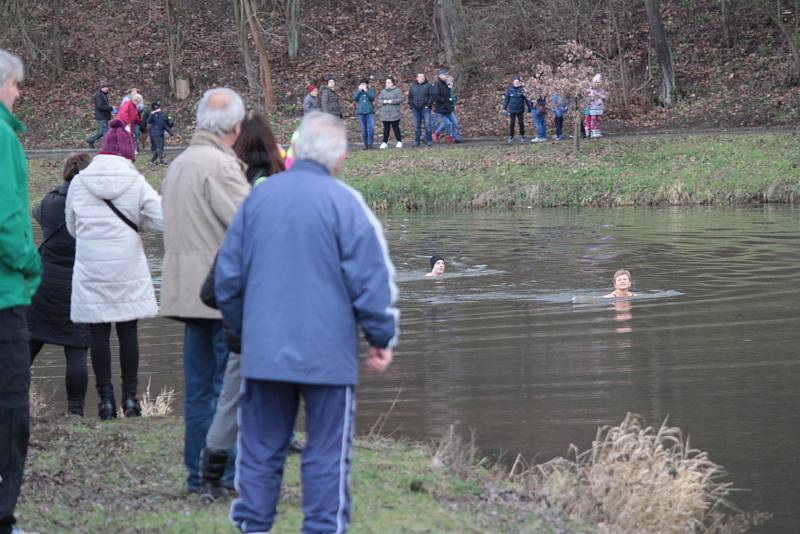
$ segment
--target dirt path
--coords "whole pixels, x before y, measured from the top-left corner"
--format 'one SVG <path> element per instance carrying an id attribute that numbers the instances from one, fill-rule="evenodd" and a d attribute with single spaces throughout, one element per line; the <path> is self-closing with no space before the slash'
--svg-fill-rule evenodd
<path id="1" fill-rule="evenodd" d="M 653 137 L 676 138 L 694 136 L 705 136 L 725 134 L 732 135 L 739 135 L 773 133 L 795 133 L 800 134 L 800 128 L 792 126 L 772 126 L 766 127 L 711 128 L 697 129 L 669 129 L 626 131 L 613 129 L 604 134 L 604 138 L 618 139 L 629 139 Z M 96 150 L 87 148 L 60 149 L 31 149 L 24 151 L 29 159 L 60 159 L 74 154 L 83 153 L 95 154 Z M 505 138 L 488 137 L 466 139 L 461 145 L 435 145 L 439 148 L 449 148 L 453 146 L 472 147 L 501 146 L 505 144 Z M 186 149 L 185 145 L 165 147 L 165 152 L 172 155 L 177 154 Z M 362 149 L 362 145 L 358 143 L 351 143 L 348 148 L 352 151 Z M 149 157 L 150 153 L 146 152 L 142 157 Z M 411 143 L 407 143 L 405 147 L 412 148 Z"/>

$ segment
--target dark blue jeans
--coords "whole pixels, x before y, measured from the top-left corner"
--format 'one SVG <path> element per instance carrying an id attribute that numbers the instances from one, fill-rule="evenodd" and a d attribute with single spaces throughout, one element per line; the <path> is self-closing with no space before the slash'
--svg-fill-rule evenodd
<path id="1" fill-rule="evenodd" d="M 447 135 L 453 136 L 457 140 L 461 140 L 460 129 L 455 113 L 453 112 L 447 114 L 436 112 L 436 120 L 440 121 L 438 126 L 435 131 L 438 135 L 445 131 L 446 131 Z"/>
<path id="2" fill-rule="evenodd" d="M 228 357 L 228 350 L 224 342 L 222 322 L 218 320 L 194 319 L 186 321 L 184 337 L 184 361 L 185 395 L 184 411 L 185 423 L 184 460 L 188 472 L 187 489 L 196 490 L 201 487 L 200 466 L 202 449 L 206 446 L 206 436 L 216 410 L 217 401 L 221 390 Z M 233 478 L 233 454 L 223 479 L 223 483 L 230 483 Z"/>
<path id="3" fill-rule="evenodd" d="M 535 111 L 531 113 L 536 129 L 536 137 L 542 139 L 547 139 L 546 126 L 546 114 L 540 114 Z"/>
<path id="4" fill-rule="evenodd" d="M 368 114 L 358 114 L 359 121 L 361 128 L 363 146 L 372 146 L 373 142 L 375 123 L 375 113 L 370 113 Z"/>
<path id="5" fill-rule="evenodd" d="M 554 120 L 555 134 L 556 138 L 560 140 L 563 138 L 563 116 L 554 116 Z"/>
<path id="6" fill-rule="evenodd" d="M 99 127 L 97 133 L 91 137 L 87 138 L 87 141 L 93 144 L 98 140 L 102 139 L 105 134 L 108 130 L 109 126 L 109 120 L 104 120 L 99 119 L 97 120 Z"/>
<path id="7" fill-rule="evenodd" d="M 415 144 L 420 144 L 421 134 L 421 128 L 424 120 L 425 132 L 425 140 L 426 144 L 432 144 L 432 121 L 430 108 L 416 109 L 412 109 L 415 131 Z"/>

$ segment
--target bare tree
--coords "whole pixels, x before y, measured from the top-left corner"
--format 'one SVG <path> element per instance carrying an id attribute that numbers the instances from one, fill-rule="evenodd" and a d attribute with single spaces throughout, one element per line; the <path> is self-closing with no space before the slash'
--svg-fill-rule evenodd
<path id="1" fill-rule="evenodd" d="M 259 21 L 257 15 L 257 11 L 256 0 L 240 0 L 242 4 L 241 9 L 246 20 L 253 40 L 259 65 L 259 78 L 263 95 L 265 109 L 272 112 L 276 106 L 275 98 L 271 76 L 271 65 L 268 53 L 263 38 L 264 30 Z"/>
<path id="2" fill-rule="evenodd" d="M 249 34 L 249 27 L 246 16 L 244 14 L 244 7 L 241 0 L 233 0 L 234 16 L 235 28 L 237 32 L 239 47 L 242 54 L 249 91 L 254 94 L 260 93 L 260 86 L 258 76 L 258 69 L 255 65 L 251 53 Z"/>
<path id="3" fill-rule="evenodd" d="M 50 35 L 50 41 L 52 45 L 52 54 L 51 59 L 53 67 L 53 76 L 58 78 L 64 70 L 64 59 L 63 55 L 61 23 L 62 11 L 63 4 L 62 0 L 53 0 L 52 5 L 52 23 Z"/>
<path id="4" fill-rule="evenodd" d="M 164 0 L 164 7 L 166 23 L 166 39 L 169 67 L 169 82 L 171 93 L 176 95 L 176 85 L 177 73 L 179 65 L 179 53 L 183 43 L 183 11 L 184 7 L 183 0 Z"/>
<path id="5" fill-rule="evenodd" d="M 288 57 L 292 60 L 296 59 L 299 49 L 299 33 L 301 6 L 301 0 L 287 0 L 286 12 L 288 36 L 287 41 L 287 49 Z"/>
<path id="6" fill-rule="evenodd" d="M 659 9 L 659 0 L 644 0 L 648 24 L 650 29 L 651 39 L 657 55 L 661 79 L 658 97 L 659 104 L 667 108 L 674 108 L 678 95 L 678 87 L 674 71 L 671 50 Z"/>
<path id="7" fill-rule="evenodd" d="M 460 85 L 476 73 L 476 67 L 471 46 L 468 39 L 466 19 L 462 2 L 461 0 L 436 0 L 436 13 L 434 24 L 438 38 L 444 49 L 447 64 L 455 69 L 459 75 L 457 80 Z"/>
<path id="8" fill-rule="evenodd" d="M 723 42 L 726 48 L 731 48 L 733 45 L 732 33 L 731 29 L 732 21 L 732 13 L 735 0 L 720 0 L 721 20 L 722 24 Z"/>
<path id="9" fill-rule="evenodd" d="M 779 31 L 788 49 L 792 59 L 792 73 L 788 82 L 794 84 L 800 83 L 800 0 L 756 0 L 757 8 L 768 16 L 772 23 Z"/>

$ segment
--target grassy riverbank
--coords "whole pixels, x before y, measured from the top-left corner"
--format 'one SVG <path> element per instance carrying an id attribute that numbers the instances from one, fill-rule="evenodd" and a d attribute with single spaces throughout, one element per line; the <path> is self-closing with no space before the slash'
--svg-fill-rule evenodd
<path id="1" fill-rule="evenodd" d="M 215 533 L 236 532 L 228 521 L 228 501 L 207 505 L 183 491 L 185 474 L 182 461 L 183 421 L 176 417 L 144 418 L 101 423 L 94 417 L 79 420 L 50 417 L 34 419 L 25 481 L 18 509 L 19 524 L 26 530 L 49 534 L 59 532 L 158 532 Z M 460 474 L 422 447 L 375 437 L 357 439 L 353 454 L 352 492 L 353 498 L 352 533 L 446 532 L 473 533 L 494 532 L 553 532 L 557 531 L 533 511 L 533 505 L 520 502 L 511 486 L 480 467 Z M 282 500 L 273 533 L 297 532 L 302 519 L 298 456 L 291 456 L 285 472 Z"/>
<path id="2" fill-rule="evenodd" d="M 587 206 L 724 205 L 760 202 L 800 202 L 800 134 L 760 134 L 665 136 L 638 138 L 610 138 L 583 143 L 582 152 L 576 156 L 568 142 L 519 145 L 466 145 L 417 149 L 354 151 L 346 163 L 342 178 L 364 194 L 369 204 L 377 210 L 481 209 L 574 206 Z M 33 160 L 31 164 L 32 191 L 41 192 L 57 178 L 58 162 Z M 165 168 L 150 168 L 143 158 L 136 164 L 156 187 L 160 184 Z"/>

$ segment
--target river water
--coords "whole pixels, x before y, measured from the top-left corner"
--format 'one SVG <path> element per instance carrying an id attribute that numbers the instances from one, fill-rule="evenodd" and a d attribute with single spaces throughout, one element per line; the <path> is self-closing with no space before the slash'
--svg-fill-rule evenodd
<path id="1" fill-rule="evenodd" d="M 747 489 L 733 497 L 740 508 L 774 513 L 764 532 L 800 532 L 800 463 L 794 456 L 800 433 L 800 332 L 798 270 L 800 259 L 800 210 L 788 206 L 768 206 L 736 209 L 677 208 L 663 209 L 566 209 L 440 214 L 394 214 L 382 217 L 398 276 L 401 299 L 401 340 L 392 369 L 383 377 L 364 377 L 359 388 L 358 424 L 363 433 L 393 405 L 382 432 L 424 440 L 441 436 L 451 423 L 477 430 L 479 445 L 487 452 L 521 453 L 540 462 L 565 453 L 570 442 L 586 449 L 599 425 L 619 423 L 628 411 L 640 414 L 656 425 L 666 418 L 691 436 L 691 445 L 709 452 L 710 458 L 727 468 L 736 487 Z M 141 388 L 150 380 L 153 393 L 165 386 L 181 391 L 181 329 L 175 322 L 157 318 L 141 322 Z M 50 347 L 37 360 L 33 377 L 52 395 L 51 406 L 63 406 L 63 355 Z M 593 298 L 610 290 L 612 273 L 619 268 L 629 269 L 641 298 L 615 305 Z M 442 278 L 424 278 L 430 254 L 445 256 L 448 270 Z M 148 239 L 148 251 L 156 278 L 160 267 L 160 240 Z M 95 415 L 91 391 L 86 414 Z"/>

